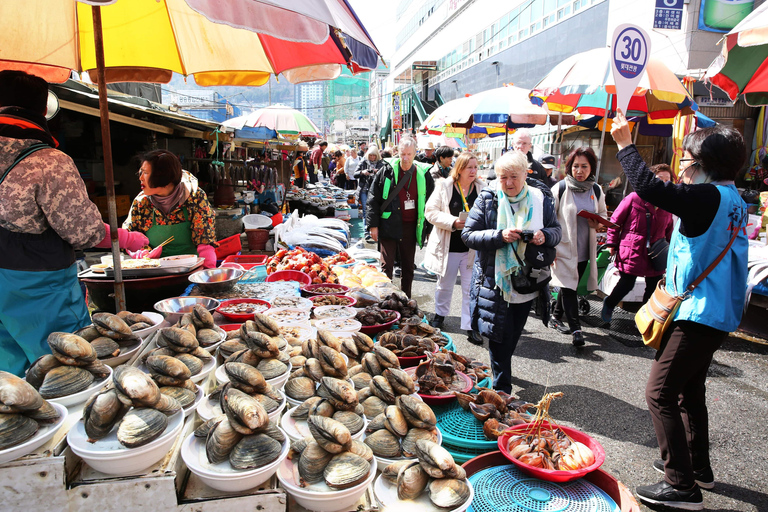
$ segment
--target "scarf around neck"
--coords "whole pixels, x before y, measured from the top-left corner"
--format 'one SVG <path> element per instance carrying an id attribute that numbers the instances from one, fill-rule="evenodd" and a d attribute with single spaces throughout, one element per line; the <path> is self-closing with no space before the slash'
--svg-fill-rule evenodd
<path id="1" fill-rule="evenodd" d="M 149 196 L 151 202 L 162 214 L 166 216 L 176 207 L 184 202 L 189 196 L 189 191 L 185 185 L 181 181 L 174 189 L 170 195 L 162 197 L 157 195 L 153 195 Z"/>
<path id="2" fill-rule="evenodd" d="M 0 136 L 18 139 L 29 139 L 38 140 L 55 148 L 59 145 L 50 132 L 45 117 L 30 110 L 24 108 L 12 106 L 0 107 Z"/>
<path id="3" fill-rule="evenodd" d="M 573 192 L 586 192 L 592 189 L 595 183 L 595 178 L 593 176 L 582 182 L 578 181 L 571 175 L 566 175 L 566 184 L 569 190 Z"/>
<path id="4" fill-rule="evenodd" d="M 501 189 L 497 190 L 498 205 L 497 210 L 497 222 L 496 229 L 502 230 L 510 228 L 524 230 L 529 228 L 532 220 L 533 212 L 532 198 L 528 185 L 525 183 L 520 193 L 513 197 L 508 197 Z M 527 244 L 519 240 L 511 243 L 505 243 L 503 247 L 497 250 L 495 256 L 495 280 L 497 287 L 502 291 L 502 296 L 506 302 L 510 302 L 515 294 L 510 277 L 521 269 L 517 256 L 523 261 Z M 513 204 L 517 205 L 517 210 L 513 213 L 512 208 Z"/>

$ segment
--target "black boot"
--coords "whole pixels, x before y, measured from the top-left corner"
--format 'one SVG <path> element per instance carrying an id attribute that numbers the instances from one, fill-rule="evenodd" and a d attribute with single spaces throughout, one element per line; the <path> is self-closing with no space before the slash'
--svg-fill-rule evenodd
<path id="1" fill-rule="evenodd" d="M 482 336 L 478 333 L 474 331 L 470 330 L 467 331 L 468 341 L 474 345 L 482 346 L 483 344 L 483 340 Z"/>
<path id="2" fill-rule="evenodd" d="M 440 315 L 436 314 L 433 317 L 432 321 L 430 323 L 431 326 L 438 329 L 442 328 L 444 321 L 444 317 Z"/>

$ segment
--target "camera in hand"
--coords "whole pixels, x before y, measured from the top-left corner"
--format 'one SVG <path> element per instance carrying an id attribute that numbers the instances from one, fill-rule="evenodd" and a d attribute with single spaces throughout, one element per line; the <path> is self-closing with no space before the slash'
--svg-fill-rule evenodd
<path id="1" fill-rule="evenodd" d="M 530 243 L 533 240 L 534 236 L 534 231 L 530 230 L 522 230 L 520 234 L 521 240 L 526 243 Z"/>

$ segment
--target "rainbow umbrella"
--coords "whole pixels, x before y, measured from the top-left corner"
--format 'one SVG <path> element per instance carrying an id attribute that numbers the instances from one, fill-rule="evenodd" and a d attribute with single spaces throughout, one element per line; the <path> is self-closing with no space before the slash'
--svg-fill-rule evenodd
<path id="1" fill-rule="evenodd" d="M 263 128 L 276 131 L 280 136 L 294 138 L 301 136 L 318 137 L 320 132 L 314 123 L 303 113 L 293 108 L 282 105 L 273 105 L 253 112 L 247 115 L 229 119 L 223 122 L 222 126 L 230 128 L 240 129 L 244 127 Z"/>
<path id="2" fill-rule="evenodd" d="M 768 4 L 764 3 L 755 9 L 721 40 L 722 47 L 721 53 L 713 62 L 707 70 L 704 77 L 705 82 L 710 82 L 723 90 L 734 102 L 741 93 L 746 103 L 751 106 L 768 105 Z"/>

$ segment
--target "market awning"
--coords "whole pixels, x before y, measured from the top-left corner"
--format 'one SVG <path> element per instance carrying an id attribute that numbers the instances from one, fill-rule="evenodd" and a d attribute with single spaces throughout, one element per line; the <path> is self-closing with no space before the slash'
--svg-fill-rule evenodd
<path id="1" fill-rule="evenodd" d="M 391 117 L 391 113 L 388 109 L 387 114 L 387 119 L 383 127 L 380 132 L 379 137 L 382 142 L 386 140 L 391 130 L 392 122 Z"/>

